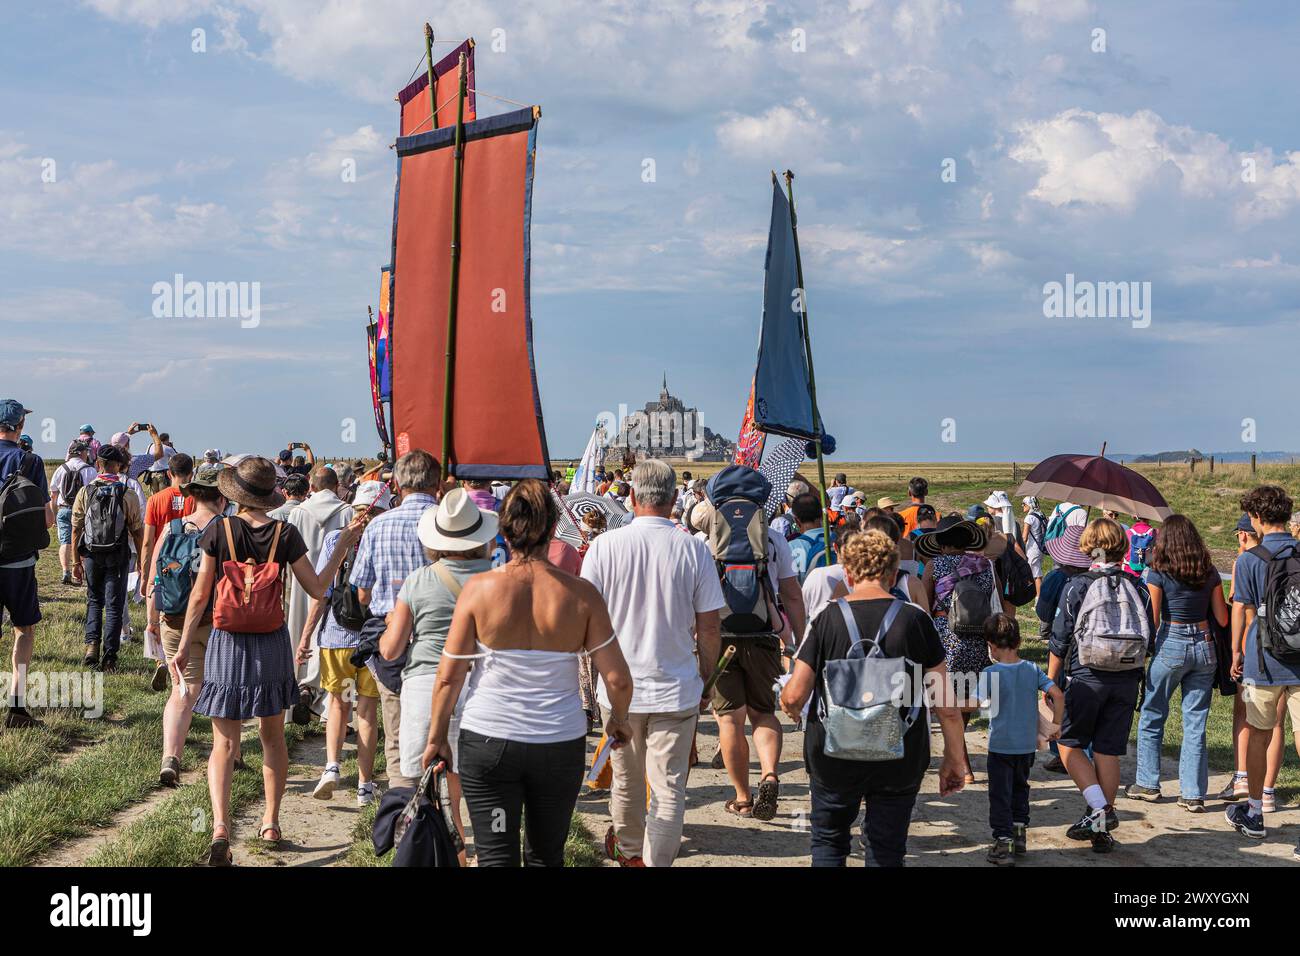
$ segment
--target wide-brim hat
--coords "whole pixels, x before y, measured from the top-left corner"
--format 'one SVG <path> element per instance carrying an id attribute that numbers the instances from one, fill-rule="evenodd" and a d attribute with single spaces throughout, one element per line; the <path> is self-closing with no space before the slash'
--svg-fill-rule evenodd
<path id="1" fill-rule="evenodd" d="M 276 487 L 277 474 L 274 464 L 268 459 L 249 455 L 238 462 L 222 469 L 217 482 L 218 489 L 226 499 L 254 509 L 267 510 L 276 508 L 284 503 L 285 497 Z"/>
<path id="2" fill-rule="evenodd" d="M 1079 568 L 1086 568 L 1091 566 L 1092 560 L 1089 555 L 1081 551 L 1079 543 L 1086 526 L 1078 525 L 1072 525 L 1067 527 L 1060 536 L 1046 540 L 1045 547 L 1048 553 L 1056 564 Z"/>
<path id="3" fill-rule="evenodd" d="M 446 494 L 436 508 L 429 508 L 422 514 L 417 527 L 418 538 L 423 546 L 435 551 L 466 551 L 473 550 L 494 540 L 498 531 L 499 519 L 497 513 L 478 508 L 463 488 L 456 488 Z"/>
<path id="4" fill-rule="evenodd" d="M 201 462 L 195 469 L 190 479 L 180 485 L 181 492 L 185 492 L 193 487 L 219 488 L 219 476 L 224 469 L 224 465 L 205 462 Z"/>
<path id="5" fill-rule="evenodd" d="M 988 538 L 986 530 L 975 523 L 957 516 L 948 516 L 941 520 L 935 529 L 926 532 L 915 539 L 915 549 L 918 555 L 926 559 L 934 558 L 943 553 L 943 548 L 952 548 L 962 551 L 980 552 L 986 547 Z"/>
<path id="6" fill-rule="evenodd" d="M 877 500 L 877 507 L 881 509 L 896 507 L 896 501 L 891 497 L 885 496 L 887 497 L 882 497 Z"/>

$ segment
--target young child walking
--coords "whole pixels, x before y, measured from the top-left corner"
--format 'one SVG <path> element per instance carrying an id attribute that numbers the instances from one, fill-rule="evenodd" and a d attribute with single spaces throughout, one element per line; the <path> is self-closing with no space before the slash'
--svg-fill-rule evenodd
<path id="1" fill-rule="evenodd" d="M 1014 616 L 999 613 L 986 620 L 984 631 L 990 659 L 994 662 L 983 671 L 990 716 L 987 762 L 989 819 L 993 840 L 986 859 L 996 865 L 1014 865 L 1016 857 L 1026 854 L 1029 817 L 1029 774 L 1034 762 L 1038 733 L 1038 693 L 1045 693 L 1053 708 L 1055 724 L 1059 727 L 1064 715 L 1065 695 L 1037 664 L 1020 659 L 1018 652 L 1021 641 L 1019 626 Z"/>

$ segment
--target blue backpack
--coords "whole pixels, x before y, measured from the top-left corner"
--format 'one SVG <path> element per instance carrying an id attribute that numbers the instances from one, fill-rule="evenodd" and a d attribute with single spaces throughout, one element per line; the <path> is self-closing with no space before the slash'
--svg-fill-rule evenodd
<path id="1" fill-rule="evenodd" d="M 780 628 L 779 622 L 773 620 L 770 609 L 774 602 L 768 575 L 768 528 L 764 507 L 771 490 L 769 480 L 757 470 L 733 464 L 709 479 L 706 495 L 713 506 L 704 530 L 718 570 L 726 606 L 722 611 L 722 631 L 728 635 L 774 634 Z"/>
<path id="2" fill-rule="evenodd" d="M 1068 526 L 1066 520 L 1067 516 L 1075 510 L 1079 510 L 1079 506 L 1072 506 L 1067 509 L 1054 514 L 1047 526 L 1046 532 L 1043 537 L 1044 542 L 1056 539 L 1064 534 Z"/>
<path id="3" fill-rule="evenodd" d="M 822 535 L 804 532 L 790 542 L 796 570 L 801 584 L 813 569 L 825 563 L 825 540 Z M 837 563 L 833 551 L 830 557 L 830 564 Z"/>
<path id="4" fill-rule="evenodd" d="M 160 613 L 173 615 L 186 613 L 193 583 L 203 556 L 197 544 L 202 531 L 186 531 L 183 520 L 178 518 L 169 522 L 169 531 L 160 545 L 154 594 L 155 604 Z"/>
<path id="5" fill-rule="evenodd" d="M 1128 564 L 1131 570 L 1140 573 L 1146 570 L 1149 551 L 1156 537 L 1156 530 L 1148 525 L 1148 531 L 1144 533 L 1139 533 L 1129 530 L 1129 547 Z"/>

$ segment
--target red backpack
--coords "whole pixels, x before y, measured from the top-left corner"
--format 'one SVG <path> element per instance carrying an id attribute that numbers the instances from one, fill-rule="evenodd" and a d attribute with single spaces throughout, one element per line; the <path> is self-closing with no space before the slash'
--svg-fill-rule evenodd
<path id="1" fill-rule="evenodd" d="M 285 623 L 283 600 L 283 566 L 274 560 L 283 523 L 277 520 L 267 561 L 258 564 L 251 555 L 243 561 L 238 560 L 229 517 L 221 519 L 228 547 L 228 558 L 222 563 L 221 574 L 216 583 L 213 616 L 214 627 L 233 633 L 270 633 L 279 630 Z"/>

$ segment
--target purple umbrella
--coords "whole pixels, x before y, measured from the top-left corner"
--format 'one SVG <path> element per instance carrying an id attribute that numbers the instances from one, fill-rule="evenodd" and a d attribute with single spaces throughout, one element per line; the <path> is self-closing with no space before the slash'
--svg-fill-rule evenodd
<path id="1" fill-rule="evenodd" d="M 1100 456 L 1076 454 L 1062 454 L 1045 459 L 1032 470 L 1016 491 L 1017 495 L 1030 495 L 1118 512 L 1157 521 L 1165 521 L 1173 512 L 1157 489 L 1138 472 Z"/>

